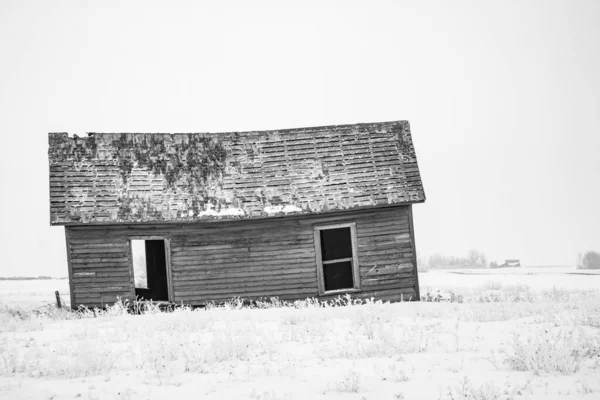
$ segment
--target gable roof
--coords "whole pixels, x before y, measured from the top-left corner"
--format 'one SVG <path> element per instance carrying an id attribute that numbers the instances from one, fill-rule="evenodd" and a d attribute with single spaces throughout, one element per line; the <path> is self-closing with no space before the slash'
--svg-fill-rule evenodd
<path id="1" fill-rule="evenodd" d="M 388 122 L 264 131 L 221 133 L 89 133 L 87 138 L 69 137 L 67 133 L 49 133 L 50 192 L 50 216 L 52 225 L 94 224 L 117 224 L 147 222 L 193 222 L 208 219 L 260 218 L 295 214 L 322 213 L 352 209 L 421 202 L 425 199 L 408 121 Z"/>

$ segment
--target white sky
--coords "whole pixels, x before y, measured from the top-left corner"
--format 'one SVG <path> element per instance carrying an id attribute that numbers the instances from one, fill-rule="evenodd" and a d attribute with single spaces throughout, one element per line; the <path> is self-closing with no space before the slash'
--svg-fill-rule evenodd
<path id="1" fill-rule="evenodd" d="M 256 1 L 1 1 L 0 6 L 0 85 L 1 249 L 0 276 L 29 275 L 67 276 L 63 227 L 49 227 L 47 132 L 190 132 L 270 129 L 408 119 L 410 123 L 428 201 L 415 207 L 417 246 L 421 254 L 463 255 L 472 247 L 485 252 L 490 259 L 519 258 L 527 265 L 574 264 L 578 252 L 600 248 L 600 1 L 337 1 L 260 2 Z"/>

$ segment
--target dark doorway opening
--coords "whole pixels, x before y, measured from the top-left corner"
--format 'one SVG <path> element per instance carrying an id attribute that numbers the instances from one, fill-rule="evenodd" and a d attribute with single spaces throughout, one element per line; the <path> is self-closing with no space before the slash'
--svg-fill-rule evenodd
<path id="1" fill-rule="evenodd" d="M 133 264 L 135 288 L 135 295 L 139 299 L 158 301 L 169 301 L 168 281 L 168 277 L 165 240 L 159 239 L 152 239 L 150 240 L 131 240 L 131 247 Z"/>

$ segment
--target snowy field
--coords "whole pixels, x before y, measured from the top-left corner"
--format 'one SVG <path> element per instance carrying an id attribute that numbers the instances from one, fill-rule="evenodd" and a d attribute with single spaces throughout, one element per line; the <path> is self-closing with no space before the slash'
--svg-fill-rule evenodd
<path id="1" fill-rule="evenodd" d="M 534 291 L 550 290 L 554 288 L 570 290 L 600 290 L 600 270 L 580 270 L 563 267 L 526 267 L 522 268 L 480 269 L 438 270 L 420 273 L 419 278 L 422 296 L 429 290 L 433 292 L 439 290 L 446 292 L 451 290 L 464 295 L 476 295 L 491 289 L 496 289 L 502 287 L 509 289 L 524 285 Z"/>
<path id="2" fill-rule="evenodd" d="M 6 305 L 24 310 L 28 310 L 49 304 L 55 304 L 55 291 L 59 291 L 62 300 L 68 304 L 70 299 L 69 284 L 67 279 L 46 279 L 42 280 L 0 280 L 0 307 L 4 309 Z"/>
<path id="3" fill-rule="evenodd" d="M 258 399 L 262 400 L 295 399 L 600 399 L 600 290 L 600 275 L 579 275 L 568 269 L 523 268 L 517 270 L 483 270 L 433 271 L 420 274 L 421 292 L 460 294 L 462 303 L 434 302 L 383 304 L 375 302 L 360 305 L 342 299 L 337 306 L 320 307 L 313 301 L 298 302 L 292 307 L 275 303 L 251 309 L 235 304 L 193 311 L 184 309 L 170 314 L 151 311 L 141 316 L 129 315 L 116 306 L 103 313 L 72 314 L 45 307 L 30 311 L 53 301 L 56 289 L 68 300 L 67 280 L 29 281 L 0 281 L 0 399 Z"/>

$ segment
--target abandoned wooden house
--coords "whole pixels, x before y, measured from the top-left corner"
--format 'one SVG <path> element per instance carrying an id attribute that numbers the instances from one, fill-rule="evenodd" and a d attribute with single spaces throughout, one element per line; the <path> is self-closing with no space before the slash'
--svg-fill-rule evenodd
<path id="1" fill-rule="evenodd" d="M 411 204 L 425 202 L 424 194 L 408 121 L 389 122 L 253 132 L 164 134 L 156 133 L 89 133 L 87 137 L 70 136 L 66 133 L 49 133 L 50 199 L 50 225 L 64 225 L 65 231 L 72 307 L 110 305 L 119 298 L 140 298 L 196 305 L 239 297 L 250 299 L 277 297 L 287 300 L 313 298 L 328 299 L 349 293 L 356 298 L 373 298 L 393 301 L 420 299 Z"/>

